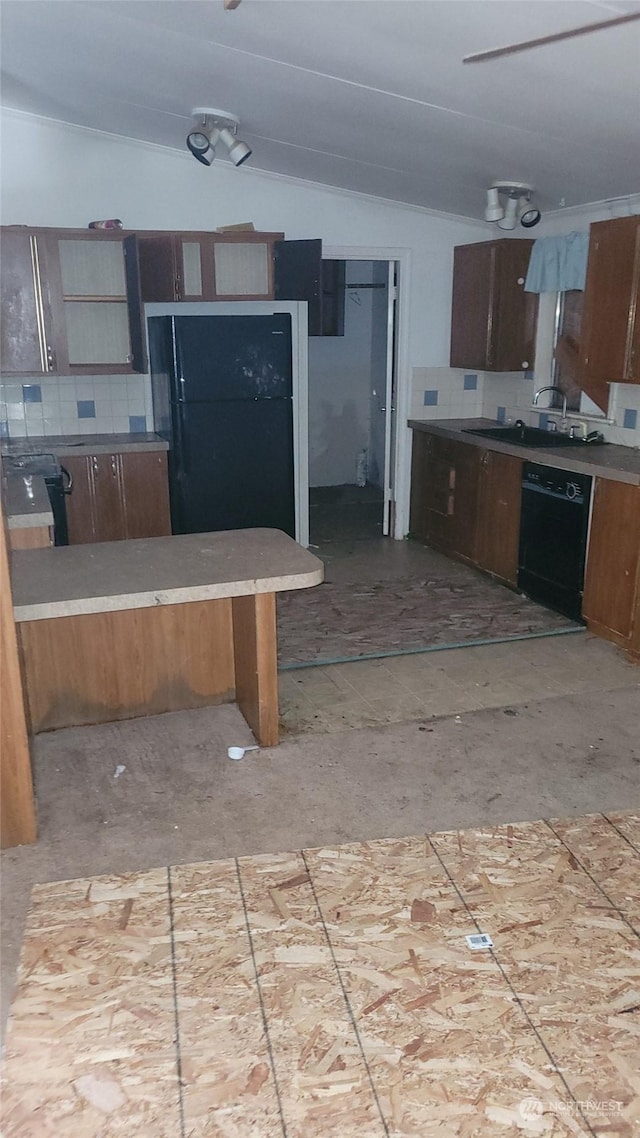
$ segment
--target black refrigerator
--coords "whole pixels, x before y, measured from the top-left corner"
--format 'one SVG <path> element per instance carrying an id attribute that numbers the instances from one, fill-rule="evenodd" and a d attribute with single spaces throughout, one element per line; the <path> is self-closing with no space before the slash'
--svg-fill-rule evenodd
<path id="1" fill-rule="evenodd" d="M 260 527 L 279 528 L 295 538 L 291 318 L 288 313 L 262 316 L 179 316 L 153 317 L 148 320 L 150 363 L 155 431 L 169 441 L 169 470 L 172 531 L 177 534 Z"/>

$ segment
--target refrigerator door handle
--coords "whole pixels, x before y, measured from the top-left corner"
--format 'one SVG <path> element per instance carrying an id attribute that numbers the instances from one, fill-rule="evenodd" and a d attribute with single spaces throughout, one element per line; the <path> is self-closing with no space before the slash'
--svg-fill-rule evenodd
<path id="1" fill-rule="evenodd" d="M 186 433 L 183 422 L 184 410 L 184 404 L 180 402 L 175 405 L 175 416 L 177 452 L 180 456 L 180 472 L 186 476 L 189 472 L 189 462 L 188 449 L 186 445 Z"/>

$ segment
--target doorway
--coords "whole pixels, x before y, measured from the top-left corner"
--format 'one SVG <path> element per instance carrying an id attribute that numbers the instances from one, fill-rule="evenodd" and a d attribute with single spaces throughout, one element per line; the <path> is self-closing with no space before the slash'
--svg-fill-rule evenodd
<path id="1" fill-rule="evenodd" d="M 343 282 L 339 297 L 339 319 L 331 321 L 331 334 L 309 338 L 309 515 L 311 544 L 319 547 L 345 540 L 370 539 L 390 534 L 392 524 L 395 379 L 396 263 L 392 260 L 368 260 L 360 258 L 339 261 L 339 272 L 331 276 Z"/>

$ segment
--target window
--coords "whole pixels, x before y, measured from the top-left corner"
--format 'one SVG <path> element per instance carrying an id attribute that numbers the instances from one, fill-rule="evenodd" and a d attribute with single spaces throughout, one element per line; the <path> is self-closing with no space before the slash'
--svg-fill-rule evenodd
<path id="1" fill-rule="evenodd" d="M 579 347 L 584 299 L 584 292 L 579 290 L 572 290 L 557 293 L 555 323 L 553 344 L 554 352 L 551 381 L 567 399 L 567 411 L 580 411 L 582 391 L 574 377 L 575 373 L 571 357 L 574 352 L 577 360 Z"/>

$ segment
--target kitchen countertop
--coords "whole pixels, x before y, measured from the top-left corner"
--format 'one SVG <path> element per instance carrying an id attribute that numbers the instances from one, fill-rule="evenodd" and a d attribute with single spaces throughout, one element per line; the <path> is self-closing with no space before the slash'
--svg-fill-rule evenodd
<path id="1" fill-rule="evenodd" d="M 311 587 L 322 582 L 325 568 L 320 560 L 280 530 L 252 529 L 110 542 L 14 552 L 12 556 L 12 580 L 15 618 L 18 622 L 267 593 Z"/>
<path id="2" fill-rule="evenodd" d="M 165 451 L 169 449 L 168 442 L 152 432 L 144 433 L 49 436 L 7 439 L 2 441 L 1 450 L 2 455 L 12 455 L 26 453 L 52 453 L 61 458 L 78 454 L 122 453 L 146 451 Z"/>
<path id="3" fill-rule="evenodd" d="M 61 460 L 72 455 L 167 451 L 168 443 L 153 432 L 145 433 L 50 436 L 4 439 L 0 446 L 0 455 L 8 458 L 20 454 L 54 454 Z M 10 472 L 5 465 L 3 480 L 4 487 L 3 500 L 8 529 L 53 525 L 53 519 L 43 478 L 34 475 L 31 486 L 32 496 L 22 474 Z"/>
<path id="4" fill-rule="evenodd" d="M 492 420 L 481 418 L 472 419 L 408 420 L 408 426 L 414 430 L 436 435 L 490 450 L 513 455 L 528 461 L 561 469 L 640 486 L 640 450 L 615 444 L 589 445 L 582 447 L 552 447 L 536 448 L 465 433 L 465 429 L 492 428 L 501 425 Z"/>
<path id="5" fill-rule="evenodd" d="M 44 479 L 39 476 L 26 476 L 19 474 L 6 476 L 3 500 L 8 529 L 20 529 L 53 526 L 53 517 L 48 494 Z"/>

